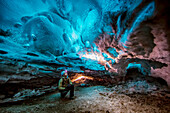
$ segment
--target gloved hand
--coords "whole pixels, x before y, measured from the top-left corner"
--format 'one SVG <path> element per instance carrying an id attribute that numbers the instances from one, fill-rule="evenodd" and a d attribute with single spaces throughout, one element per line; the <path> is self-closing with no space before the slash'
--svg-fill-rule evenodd
<path id="1" fill-rule="evenodd" d="M 71 84 L 68 84 L 67 87 L 71 87 Z"/>
<path id="2" fill-rule="evenodd" d="M 65 90 L 69 90 L 71 86 L 71 84 L 68 84 L 66 88 L 65 89 Z"/>

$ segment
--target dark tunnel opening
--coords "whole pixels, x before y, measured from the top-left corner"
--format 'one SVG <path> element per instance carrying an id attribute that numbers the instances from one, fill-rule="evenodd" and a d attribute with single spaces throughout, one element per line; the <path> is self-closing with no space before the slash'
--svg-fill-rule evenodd
<path id="1" fill-rule="evenodd" d="M 127 69 L 127 72 L 125 78 L 127 80 L 135 80 L 136 81 L 141 80 L 145 80 L 149 83 L 159 84 L 160 85 L 164 86 L 168 86 L 167 82 L 162 78 L 158 77 L 153 77 L 148 75 L 144 75 L 140 72 L 138 68 L 130 68 L 132 69 Z"/>
<path id="2" fill-rule="evenodd" d="M 129 68 L 131 69 L 127 69 L 126 78 L 127 79 L 133 80 L 134 79 L 138 77 L 144 78 L 146 76 L 144 75 L 140 72 L 138 68 Z"/>

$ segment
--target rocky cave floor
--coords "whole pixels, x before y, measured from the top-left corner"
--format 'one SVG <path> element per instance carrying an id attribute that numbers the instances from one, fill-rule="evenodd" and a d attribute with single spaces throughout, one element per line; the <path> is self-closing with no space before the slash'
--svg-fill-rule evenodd
<path id="1" fill-rule="evenodd" d="M 37 113 L 73 113 L 140 113 L 138 112 L 145 113 L 168 113 L 170 110 L 170 91 L 168 87 L 157 82 L 148 83 L 148 81 L 144 79 L 138 78 L 134 80 L 127 80 L 126 82 L 122 82 L 114 85 L 101 86 L 101 85 L 94 86 L 85 84 L 75 84 L 75 94 L 76 98 L 72 100 L 68 99 L 69 95 L 68 93 L 65 99 L 61 99 L 60 97 L 60 93 L 57 91 L 42 96 L 30 98 L 26 100 L 18 102 L 5 104 L 2 104 L 0 108 L 0 112 L 3 113 L 26 113 L 24 112 Z"/>

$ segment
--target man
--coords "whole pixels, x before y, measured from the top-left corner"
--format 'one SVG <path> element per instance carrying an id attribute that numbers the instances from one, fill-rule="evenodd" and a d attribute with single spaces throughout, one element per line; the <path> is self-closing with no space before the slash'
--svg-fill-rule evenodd
<path id="1" fill-rule="evenodd" d="M 58 86 L 59 90 L 61 93 L 61 99 L 62 97 L 63 99 L 70 90 L 70 99 L 73 99 L 74 97 L 74 86 L 71 81 L 69 77 L 68 76 L 67 70 L 66 70 L 61 73 L 62 77 L 59 81 Z"/>

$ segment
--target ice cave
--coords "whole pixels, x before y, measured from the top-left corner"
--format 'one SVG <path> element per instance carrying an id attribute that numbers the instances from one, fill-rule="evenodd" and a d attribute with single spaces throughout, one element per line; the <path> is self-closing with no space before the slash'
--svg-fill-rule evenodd
<path id="1" fill-rule="evenodd" d="M 166 113 L 170 112 L 170 33 L 169 20 L 170 0 L 0 0 L 0 113 L 91 113 Z M 60 87 L 60 82 L 64 81 L 63 76 L 67 76 L 71 82 L 67 84 L 74 86 L 74 99 L 69 99 L 69 93 L 63 98 L 61 98 L 62 94 Z"/>

